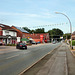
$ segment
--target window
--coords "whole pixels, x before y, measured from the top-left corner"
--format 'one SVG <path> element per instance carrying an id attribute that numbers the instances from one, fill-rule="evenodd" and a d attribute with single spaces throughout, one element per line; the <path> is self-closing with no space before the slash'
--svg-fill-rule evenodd
<path id="1" fill-rule="evenodd" d="M 9 31 L 5 31 L 5 34 L 8 35 L 9 35 Z"/>

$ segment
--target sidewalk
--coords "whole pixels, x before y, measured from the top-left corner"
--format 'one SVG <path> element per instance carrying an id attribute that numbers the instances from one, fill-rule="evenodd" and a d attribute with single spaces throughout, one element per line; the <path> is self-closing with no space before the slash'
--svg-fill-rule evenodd
<path id="1" fill-rule="evenodd" d="M 67 53 L 66 52 L 67 48 L 64 43 L 63 45 L 62 43 L 62 45 L 58 50 L 47 62 L 39 71 L 36 75 L 68 75 L 68 71 L 67 62 Z"/>
<path id="2" fill-rule="evenodd" d="M 72 54 L 70 49 L 69 51 L 69 48 L 65 51 L 67 51 L 67 57 L 68 65 L 67 63 L 68 67 L 68 75 L 75 75 L 75 56 L 72 55 L 74 54 Z"/>

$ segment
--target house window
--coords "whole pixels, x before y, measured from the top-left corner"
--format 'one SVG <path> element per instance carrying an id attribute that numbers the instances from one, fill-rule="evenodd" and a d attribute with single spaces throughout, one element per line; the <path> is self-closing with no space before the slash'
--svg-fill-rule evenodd
<path id="1" fill-rule="evenodd" d="M 13 32 L 13 36 L 15 36 L 15 32 Z"/>
<path id="2" fill-rule="evenodd" d="M 8 35 L 9 35 L 9 31 L 5 31 L 5 34 Z"/>

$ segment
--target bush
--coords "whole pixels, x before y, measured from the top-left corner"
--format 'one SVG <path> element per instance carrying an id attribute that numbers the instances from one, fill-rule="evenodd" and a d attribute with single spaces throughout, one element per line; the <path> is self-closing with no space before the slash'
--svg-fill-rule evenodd
<path id="1" fill-rule="evenodd" d="M 8 44 L 5 46 L 17 46 L 14 44 Z"/>
<path id="2" fill-rule="evenodd" d="M 75 40 L 72 40 L 72 45 L 75 46 Z M 70 43 L 71 45 L 71 40 Z"/>

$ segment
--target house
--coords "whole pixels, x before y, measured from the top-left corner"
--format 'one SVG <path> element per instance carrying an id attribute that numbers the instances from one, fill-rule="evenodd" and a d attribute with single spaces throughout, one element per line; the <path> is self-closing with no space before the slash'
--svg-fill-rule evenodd
<path id="1" fill-rule="evenodd" d="M 19 41 L 23 38 L 26 38 L 26 34 L 29 34 L 29 32 L 28 32 L 22 28 L 21 27 L 13 26 L 12 27 L 13 29 L 17 31 L 17 42 L 21 42 Z"/>
<path id="2" fill-rule="evenodd" d="M 48 42 L 49 40 L 49 33 L 43 33 L 31 34 L 25 30 L 20 27 L 13 26 L 11 27 L 17 31 L 17 43 L 18 41 L 19 43 L 22 38 L 26 38 L 34 40 L 36 42 L 42 42 L 40 43 L 44 42 Z"/>
<path id="3" fill-rule="evenodd" d="M 72 35 L 72 39 L 75 40 L 75 30 Z"/>
<path id="4" fill-rule="evenodd" d="M 16 42 L 17 33 L 14 29 L 7 25 L 1 24 L 0 25 L 0 42 L 4 43 L 5 44 L 15 44 Z"/>

